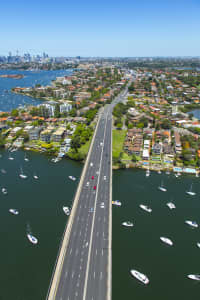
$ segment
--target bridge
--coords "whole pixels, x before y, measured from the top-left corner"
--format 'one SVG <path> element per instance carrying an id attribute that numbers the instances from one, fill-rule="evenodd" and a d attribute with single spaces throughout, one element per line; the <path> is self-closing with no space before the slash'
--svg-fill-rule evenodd
<path id="1" fill-rule="evenodd" d="M 48 293 L 46 300 L 111 300 L 112 288 L 112 280 L 111 276 L 112 272 L 112 184 L 112 110 L 115 104 L 121 101 L 127 92 L 127 88 L 111 104 L 106 106 L 99 117 L 91 144 L 76 193 L 73 204 L 72 211 L 65 229 L 62 242 L 59 251 Z"/>

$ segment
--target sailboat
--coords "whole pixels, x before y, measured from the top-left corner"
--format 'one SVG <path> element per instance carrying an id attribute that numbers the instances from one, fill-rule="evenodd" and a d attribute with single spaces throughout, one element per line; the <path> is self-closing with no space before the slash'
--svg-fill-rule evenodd
<path id="1" fill-rule="evenodd" d="M 166 192 L 167 190 L 163 185 L 163 181 L 162 181 L 160 186 L 157 188 L 161 191 Z"/>
<path id="2" fill-rule="evenodd" d="M 192 185 L 191 183 L 190 190 L 185 192 L 187 193 L 187 194 L 192 196 L 196 195 L 196 193 L 192 191 Z"/>
<path id="3" fill-rule="evenodd" d="M 20 171 L 19 177 L 23 179 L 26 179 L 27 177 L 28 176 L 24 174 L 22 168 L 21 166 Z"/>
<path id="4" fill-rule="evenodd" d="M 15 160 L 13 159 L 15 158 L 11 157 L 10 153 L 8 159 L 11 160 Z"/>
<path id="5" fill-rule="evenodd" d="M 25 153 L 24 159 L 25 161 L 29 161 L 29 160 L 26 155 Z"/>
<path id="6" fill-rule="evenodd" d="M 38 179 L 39 177 L 34 173 L 33 177 L 34 179 Z"/>

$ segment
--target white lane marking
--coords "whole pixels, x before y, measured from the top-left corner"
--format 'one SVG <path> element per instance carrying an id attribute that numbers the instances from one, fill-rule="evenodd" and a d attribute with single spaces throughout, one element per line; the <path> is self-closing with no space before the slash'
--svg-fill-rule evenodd
<path id="1" fill-rule="evenodd" d="M 103 276 L 102 271 L 100 274 L 100 280 L 102 280 Z"/>
<path id="2" fill-rule="evenodd" d="M 72 273 L 72 279 L 74 276 L 74 270 Z"/>
<path id="3" fill-rule="evenodd" d="M 95 277 L 95 271 L 94 273 L 94 279 Z"/>
<path id="4" fill-rule="evenodd" d="M 78 292 L 75 293 L 76 297 L 78 296 Z"/>
<path id="5" fill-rule="evenodd" d="M 96 256 L 97 254 L 97 248 L 96 250 Z"/>
<path id="6" fill-rule="evenodd" d="M 102 257 L 104 253 L 103 252 L 103 248 L 102 251 Z"/>
<path id="7" fill-rule="evenodd" d="M 91 233 L 90 238 L 89 253 L 88 251 L 87 265 L 85 279 L 83 295 L 83 300 L 86 300 L 87 288 L 88 277 L 90 261 L 91 252 L 94 228 L 95 217 L 96 213 L 97 199 L 99 187 L 99 185 L 100 175 L 98 178 L 97 185 L 97 189 L 95 198 L 94 211 L 92 222 Z M 106 130 L 107 122 L 108 118 L 108 114 L 107 112 L 106 120 L 105 124 L 104 131 L 103 145 L 104 145 Z M 100 162 L 99 166 L 102 167 L 102 162 L 104 147 L 102 147 Z"/>
<path id="8" fill-rule="evenodd" d="M 72 247 L 70 250 L 70 256 L 72 252 Z"/>
<path id="9" fill-rule="evenodd" d="M 66 271 L 65 274 L 65 279 L 67 277 L 68 273 L 68 271 Z"/>
<path id="10" fill-rule="evenodd" d="M 97 232 L 97 238 L 99 236 L 99 232 Z"/>

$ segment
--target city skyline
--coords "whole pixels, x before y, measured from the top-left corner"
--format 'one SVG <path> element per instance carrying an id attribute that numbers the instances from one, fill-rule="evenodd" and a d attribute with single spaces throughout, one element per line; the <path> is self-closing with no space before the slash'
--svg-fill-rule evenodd
<path id="1" fill-rule="evenodd" d="M 152 1 L 143 0 L 139 2 L 126 0 L 126 2 L 116 4 L 114 1 L 107 2 L 103 1 L 95 4 L 89 0 L 83 3 L 79 1 L 75 3 L 68 3 L 61 1 L 51 4 L 45 0 L 41 3 L 37 0 L 34 3 L 31 7 L 26 6 L 24 1 L 21 0 L 16 3 L 2 3 L 2 10 L 4 14 L 1 18 L 0 25 L 3 29 L 0 40 L 0 55 L 7 55 L 10 50 L 14 56 L 18 50 L 21 56 L 24 52 L 28 52 L 32 55 L 42 54 L 42 52 L 46 52 L 52 57 L 60 56 L 71 57 L 79 56 L 86 57 L 135 57 L 190 56 L 199 56 L 200 50 L 200 42 L 198 38 L 200 23 L 199 16 L 200 3 L 195 0 L 190 1 L 170 0 L 165 3 L 156 0 Z"/>

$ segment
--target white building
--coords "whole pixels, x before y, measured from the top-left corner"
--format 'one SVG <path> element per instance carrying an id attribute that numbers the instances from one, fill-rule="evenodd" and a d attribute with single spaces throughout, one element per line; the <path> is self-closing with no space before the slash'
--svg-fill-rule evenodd
<path id="1" fill-rule="evenodd" d="M 61 104 L 60 107 L 60 113 L 68 112 L 72 110 L 72 105 L 68 103 L 63 103 L 65 104 Z"/>

